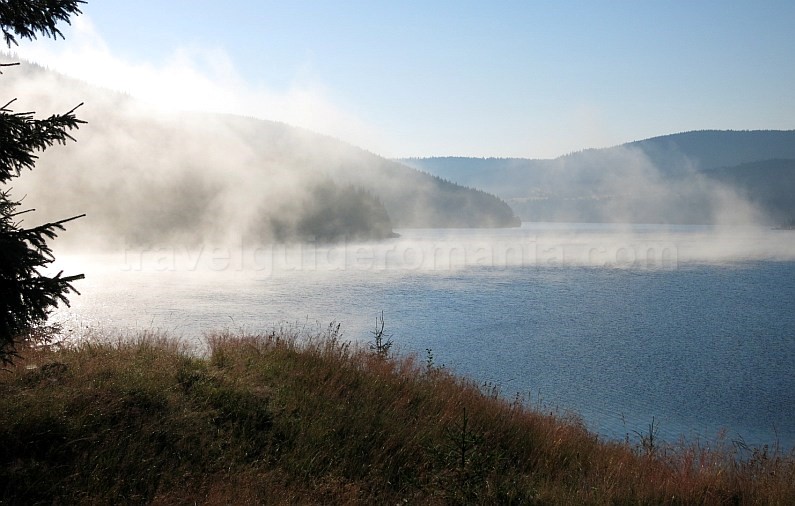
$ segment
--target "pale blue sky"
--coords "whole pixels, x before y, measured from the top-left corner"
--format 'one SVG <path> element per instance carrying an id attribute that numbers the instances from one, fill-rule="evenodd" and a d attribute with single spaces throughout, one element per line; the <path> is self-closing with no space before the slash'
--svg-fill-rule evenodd
<path id="1" fill-rule="evenodd" d="M 550 157 L 585 148 L 607 146 L 652 136 L 694 129 L 795 129 L 795 1 L 565 1 L 487 2 L 449 1 L 399 2 L 255 1 L 93 0 L 83 8 L 92 37 L 67 32 L 67 40 L 45 45 L 50 53 L 32 53 L 53 66 L 70 61 L 62 52 L 99 44 L 116 64 L 149 69 L 148 80 L 189 80 L 172 86 L 185 88 L 207 76 L 206 99 L 189 107 L 222 109 L 300 124 L 390 157 L 444 155 Z M 115 81 L 108 74 L 123 76 L 123 70 L 108 72 L 109 63 L 94 65 L 105 77 L 72 67 L 72 72 L 105 85 L 137 90 L 131 79 Z M 258 104 L 247 110 L 230 95 Z M 167 72 L 173 66 L 190 67 L 190 72 Z"/>

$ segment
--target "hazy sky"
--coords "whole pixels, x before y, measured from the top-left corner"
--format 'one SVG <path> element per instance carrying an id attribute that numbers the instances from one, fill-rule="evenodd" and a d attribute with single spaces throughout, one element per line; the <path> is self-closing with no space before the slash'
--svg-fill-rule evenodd
<path id="1" fill-rule="evenodd" d="M 19 54 L 70 74 L 162 104 L 183 108 L 232 112 L 283 121 L 326 133 L 388 157 L 441 155 L 552 157 L 583 148 L 608 146 L 653 136 L 695 129 L 795 129 L 795 1 L 518 1 L 514 2 L 424 1 L 320 1 L 90 0 L 63 41 L 22 43 Z"/>

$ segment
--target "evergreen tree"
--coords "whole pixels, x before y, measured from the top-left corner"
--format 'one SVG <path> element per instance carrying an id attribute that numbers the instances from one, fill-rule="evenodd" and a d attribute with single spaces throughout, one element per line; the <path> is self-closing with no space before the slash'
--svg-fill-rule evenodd
<path id="1" fill-rule="evenodd" d="M 69 132 L 78 128 L 82 122 L 75 117 L 74 109 L 64 114 L 57 114 L 45 119 L 36 119 L 32 112 L 14 112 L 10 107 L 16 99 L 12 99 L 0 108 L 0 185 L 4 185 L 0 190 L 0 365 L 8 365 L 16 355 L 16 345 L 32 327 L 45 321 L 50 310 L 62 302 L 68 305 L 67 295 L 75 291 L 71 283 L 84 275 L 64 276 L 60 273 L 54 276 L 46 276 L 42 272 L 54 259 L 48 241 L 54 239 L 65 223 L 79 216 L 30 228 L 22 228 L 20 216 L 33 210 L 19 210 L 21 202 L 13 199 L 8 183 L 24 170 L 34 168 L 38 153 L 55 144 L 63 144 L 73 139 Z M 69 23 L 70 17 L 80 13 L 81 0 L 0 0 L 0 25 L 6 44 L 10 47 L 18 43 L 17 38 L 34 39 L 39 35 L 55 38 L 64 37 L 56 25 L 61 22 Z M 6 68 L 16 64 L 2 64 Z"/>

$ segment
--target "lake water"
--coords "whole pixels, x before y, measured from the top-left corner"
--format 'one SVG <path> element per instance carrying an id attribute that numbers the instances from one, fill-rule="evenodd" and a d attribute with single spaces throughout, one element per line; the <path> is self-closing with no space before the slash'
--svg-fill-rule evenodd
<path id="1" fill-rule="evenodd" d="M 779 443 L 785 448 L 795 448 L 795 232 L 755 229 L 715 230 L 704 227 L 526 224 L 522 228 L 503 230 L 402 230 L 400 239 L 372 244 L 313 245 L 254 248 L 243 243 L 223 248 L 135 248 L 99 255 L 59 255 L 59 264 L 67 273 L 86 272 L 87 279 L 76 284 L 83 296 L 73 298 L 72 308 L 59 310 L 54 318 L 78 333 L 88 329 L 163 330 L 192 341 L 213 330 L 267 331 L 284 326 L 315 329 L 338 321 L 347 340 L 368 341 L 377 315 L 383 310 L 387 329 L 400 353 L 416 353 L 423 359 L 430 348 L 436 364 L 497 387 L 508 398 L 517 393 L 550 410 L 577 412 L 591 429 L 606 437 L 621 439 L 646 431 L 653 418 L 662 439 L 712 439 L 723 429 L 727 438 L 757 445 Z"/>

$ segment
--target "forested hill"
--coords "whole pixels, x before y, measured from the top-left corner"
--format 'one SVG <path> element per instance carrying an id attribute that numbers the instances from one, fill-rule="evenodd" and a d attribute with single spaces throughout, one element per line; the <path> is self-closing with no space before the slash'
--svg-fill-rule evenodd
<path id="1" fill-rule="evenodd" d="M 220 242 L 242 237 L 260 241 L 320 238 L 324 240 L 383 238 L 392 235 L 391 227 L 504 227 L 518 224 L 511 207 L 495 196 L 459 185 L 383 158 L 333 138 L 277 122 L 224 114 L 164 112 L 140 103 L 127 95 L 97 88 L 28 63 L 3 70 L 3 95 L 20 99 L 14 103 L 15 110 L 36 111 L 41 115 L 67 111 L 83 101 L 76 115 L 88 123 L 73 134 L 79 142 L 45 152 L 37 169 L 21 177 L 14 191 L 27 195 L 25 204 L 38 209 L 37 215 L 46 221 L 85 212 L 89 216 L 64 236 L 73 239 L 85 229 L 89 235 L 123 243 L 146 244 Z"/>
<path id="2" fill-rule="evenodd" d="M 795 224 L 795 158 L 765 160 L 709 170 L 703 174 L 734 189 L 744 198 L 761 209 L 772 218 L 774 223 L 790 225 Z"/>
<path id="3" fill-rule="evenodd" d="M 761 130 L 731 131 L 705 130 L 667 135 L 629 143 L 622 146 L 628 148 L 637 148 L 643 151 L 655 166 L 664 171 L 676 171 L 682 168 L 682 162 L 686 160 L 697 170 L 706 170 L 743 164 L 770 159 L 795 159 L 795 130 Z"/>
<path id="4" fill-rule="evenodd" d="M 590 222 L 633 221 L 673 223 L 717 223 L 730 216 L 732 222 L 740 218 L 735 209 L 742 209 L 740 222 L 749 221 L 775 224 L 795 218 L 792 194 L 786 194 L 795 179 L 789 160 L 795 160 L 795 131 L 760 130 L 756 131 L 695 131 L 657 137 L 602 149 L 588 149 L 552 159 L 490 158 L 444 157 L 400 160 L 406 164 L 464 185 L 480 188 L 507 200 L 515 212 L 528 221 L 583 221 Z"/>

